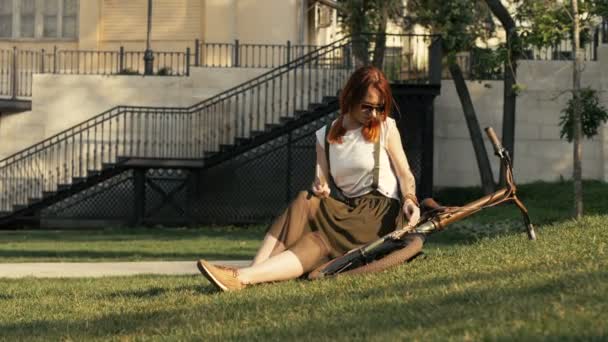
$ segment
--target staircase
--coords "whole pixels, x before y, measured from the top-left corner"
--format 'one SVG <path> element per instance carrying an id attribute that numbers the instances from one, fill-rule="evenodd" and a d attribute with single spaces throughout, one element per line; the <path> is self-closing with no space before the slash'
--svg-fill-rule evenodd
<path id="1" fill-rule="evenodd" d="M 311 52 L 249 81 L 187 108 L 167 108 L 118 106 L 0 161 L 0 226 L 35 216 L 40 210 L 129 169 L 136 168 L 174 168 L 201 169 L 220 162 L 257 146 L 286 130 L 304 123 L 311 118 L 311 114 L 337 109 L 336 94 L 352 70 L 347 53 L 350 45 L 350 39 L 346 38 Z"/>
<path id="2" fill-rule="evenodd" d="M 338 111 L 337 94 L 353 70 L 352 39 L 347 37 L 315 50 L 242 84 L 189 107 L 179 108 L 120 106 L 113 108 L 0 161 L 0 228 L 39 222 L 41 210 L 84 192 L 130 170 L 177 169 L 203 171 L 243 155 L 286 134 Z M 142 192 L 141 186 L 135 186 L 135 192 Z"/>

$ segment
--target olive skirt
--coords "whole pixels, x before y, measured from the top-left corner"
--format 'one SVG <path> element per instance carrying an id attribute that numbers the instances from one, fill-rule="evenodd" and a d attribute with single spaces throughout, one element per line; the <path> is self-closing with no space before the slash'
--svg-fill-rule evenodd
<path id="1" fill-rule="evenodd" d="M 305 272 L 309 272 L 329 260 L 375 240 L 403 226 L 404 219 L 399 201 L 385 196 L 375 191 L 359 197 L 347 199 L 343 201 L 331 197 L 325 198 L 318 198 L 310 193 L 302 192 L 279 218 L 269 228 L 268 233 L 275 237 L 282 246 L 277 252 L 287 249 L 293 252 L 301 262 Z"/>

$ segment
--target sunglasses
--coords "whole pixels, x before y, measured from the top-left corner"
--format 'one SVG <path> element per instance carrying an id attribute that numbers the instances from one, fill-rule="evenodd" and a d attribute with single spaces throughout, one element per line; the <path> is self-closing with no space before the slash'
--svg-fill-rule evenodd
<path id="1" fill-rule="evenodd" d="M 385 110 L 385 106 L 384 104 L 377 106 L 372 105 L 363 103 L 362 105 L 361 103 L 361 111 L 366 113 L 370 113 L 374 110 L 376 110 L 376 113 L 383 113 Z"/>

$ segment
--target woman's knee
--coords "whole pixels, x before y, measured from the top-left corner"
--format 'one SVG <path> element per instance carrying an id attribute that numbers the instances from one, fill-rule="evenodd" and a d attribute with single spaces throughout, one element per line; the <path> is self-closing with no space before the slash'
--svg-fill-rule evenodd
<path id="1" fill-rule="evenodd" d="M 290 247 L 290 249 L 299 259 L 305 272 L 309 272 L 319 265 L 319 263 L 327 258 L 329 254 L 328 244 L 319 232 L 312 232 L 305 235 L 301 238 L 298 241 L 294 246 Z"/>

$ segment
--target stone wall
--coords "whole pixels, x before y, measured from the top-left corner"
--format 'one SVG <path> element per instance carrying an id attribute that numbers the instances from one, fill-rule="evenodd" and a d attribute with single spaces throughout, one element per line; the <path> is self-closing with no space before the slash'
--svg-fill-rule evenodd
<path id="1" fill-rule="evenodd" d="M 572 62 L 564 61 L 520 61 L 518 72 L 518 82 L 526 87 L 517 99 L 514 172 L 518 182 L 523 183 L 540 180 L 553 181 L 563 178 L 571 178 L 572 174 L 573 144 L 559 138 L 559 117 L 571 94 L 568 90 L 572 88 Z M 434 182 L 436 186 L 468 186 L 480 184 L 480 178 L 472 145 L 459 100 L 452 80 L 443 80 L 441 94 L 435 101 L 435 154 Z M 481 127 L 492 126 L 499 136 L 502 130 L 503 85 L 501 81 L 469 81 L 468 85 Z M 583 177 L 587 179 L 596 179 L 608 181 L 608 127 L 603 126 L 599 135 L 591 139 L 585 139 L 583 146 Z M 582 79 L 583 86 L 590 86 L 599 91 L 602 104 L 608 108 L 608 46 L 603 45 L 598 52 L 599 60 L 585 63 Z M 489 140 L 484 137 L 495 176 L 498 177 L 498 160 L 493 155 L 493 151 Z"/>

